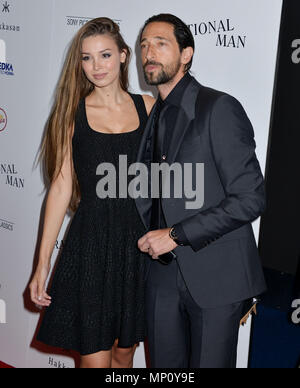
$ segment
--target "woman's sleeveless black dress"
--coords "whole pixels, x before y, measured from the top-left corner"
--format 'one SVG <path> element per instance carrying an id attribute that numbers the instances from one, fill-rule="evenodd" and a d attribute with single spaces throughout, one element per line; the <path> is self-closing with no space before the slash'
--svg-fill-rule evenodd
<path id="1" fill-rule="evenodd" d="M 150 258 L 139 251 L 137 244 L 146 231 L 136 208 L 134 198 L 118 198 L 118 185 L 119 155 L 126 155 L 128 159 L 128 166 L 136 162 L 140 141 L 148 118 L 142 95 L 131 95 L 140 118 L 140 126 L 136 131 L 119 134 L 111 134 L 99 133 L 89 127 L 85 107 L 85 99 L 81 100 L 77 111 L 73 141 L 73 160 L 81 192 L 81 201 L 73 219 L 57 265 L 51 289 L 52 304 L 46 311 L 37 339 L 45 344 L 65 349 L 78 351 L 82 356 L 111 349 L 116 339 L 119 339 L 119 347 L 126 348 L 145 340 L 144 281 L 145 262 Z M 97 176 L 97 167 L 103 163 L 109 163 L 115 166 L 117 174 L 117 198 L 99 199 L 96 190 L 97 183 L 106 175 Z M 128 184 L 133 177 L 128 177 Z"/>

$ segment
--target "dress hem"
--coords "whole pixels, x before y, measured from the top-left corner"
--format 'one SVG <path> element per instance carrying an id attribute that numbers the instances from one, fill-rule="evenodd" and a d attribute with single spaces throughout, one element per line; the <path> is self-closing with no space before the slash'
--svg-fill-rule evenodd
<path id="1" fill-rule="evenodd" d="M 113 349 L 114 343 L 110 346 L 100 346 L 96 348 L 92 351 L 84 352 L 80 351 L 76 346 L 63 346 L 59 345 L 54 341 L 47 341 L 39 339 L 37 339 L 37 341 L 44 344 L 45 345 L 60 349 L 66 351 L 74 351 L 80 354 L 80 356 L 86 356 L 98 353 L 102 351 L 109 351 Z M 126 346 L 118 344 L 117 348 L 125 349 L 134 347 L 137 344 L 144 343 L 146 339 L 145 337 L 137 339 L 132 345 L 130 345 Z M 117 337 L 114 342 L 119 339 Z"/>

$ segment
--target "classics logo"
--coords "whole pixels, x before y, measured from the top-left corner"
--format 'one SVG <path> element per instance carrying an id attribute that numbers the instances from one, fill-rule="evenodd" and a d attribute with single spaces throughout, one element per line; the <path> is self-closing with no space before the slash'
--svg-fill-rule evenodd
<path id="1" fill-rule="evenodd" d="M 25 179 L 21 178 L 20 177 L 17 170 L 15 165 L 13 164 L 1 164 L 0 167 L 0 176 L 4 176 L 5 178 L 5 184 L 13 188 L 20 189 L 24 189 L 25 185 Z"/>
<path id="2" fill-rule="evenodd" d="M 0 109 L 0 132 L 2 132 L 6 129 L 7 123 L 7 116 L 5 111 L 1 108 Z"/>
<path id="3" fill-rule="evenodd" d="M 232 23 L 231 19 L 221 19 L 223 20 L 218 20 L 189 24 L 188 26 L 195 37 L 199 37 L 209 35 L 216 35 L 215 45 L 218 47 L 233 48 L 246 48 L 246 43 L 247 37 L 236 32 L 236 28 Z"/>
<path id="4" fill-rule="evenodd" d="M 8 231 L 13 232 L 14 230 L 14 223 L 11 222 L 6 220 L 0 219 L 0 229 L 4 229 Z"/>
<path id="5" fill-rule="evenodd" d="M 66 16 L 66 25 L 69 27 L 81 27 L 91 20 L 95 19 L 94 18 L 78 16 Z M 114 22 L 115 22 L 119 25 L 121 24 L 121 20 L 115 19 L 114 18 Z"/>

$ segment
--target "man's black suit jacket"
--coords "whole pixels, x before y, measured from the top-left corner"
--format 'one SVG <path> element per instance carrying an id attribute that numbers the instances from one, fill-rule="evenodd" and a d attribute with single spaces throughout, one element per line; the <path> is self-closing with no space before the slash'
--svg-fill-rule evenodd
<path id="1" fill-rule="evenodd" d="M 265 200 L 264 179 L 255 152 L 256 145 L 252 126 L 244 110 L 238 101 L 225 93 L 201 86 L 192 76 L 183 95 L 179 112 L 168 149 L 166 164 L 204 163 L 204 207 L 196 210 L 186 210 L 186 198 L 162 198 L 162 207 L 168 227 L 180 223 L 190 243 L 190 246 L 175 248 L 177 260 L 188 288 L 195 301 L 203 308 L 213 308 L 245 300 L 263 293 L 266 287 L 261 263 L 251 223 L 262 214 L 265 208 Z M 151 149 L 155 114 L 157 107 L 157 103 L 152 111 L 142 139 L 137 161 L 150 166 L 152 159 Z M 136 205 L 146 228 L 150 226 L 152 199 L 136 198 Z M 152 260 L 149 256 L 149 267 Z"/>

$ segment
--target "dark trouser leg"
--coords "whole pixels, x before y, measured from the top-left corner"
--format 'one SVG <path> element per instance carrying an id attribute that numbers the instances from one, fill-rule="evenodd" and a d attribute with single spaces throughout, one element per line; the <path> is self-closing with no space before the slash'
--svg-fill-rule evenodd
<path id="1" fill-rule="evenodd" d="M 239 324 L 241 317 L 241 303 L 240 303 L 216 309 L 203 309 L 201 314 L 202 318 L 198 317 L 202 322 L 198 324 L 197 319 L 193 318 L 193 314 L 190 315 L 192 326 L 192 348 L 190 366 L 192 368 L 221 368 L 232 369 L 236 368 L 237 348 L 239 328 Z M 199 326 L 202 329 L 199 333 Z"/>
<path id="2" fill-rule="evenodd" d="M 243 303 L 237 303 L 230 305 L 212 309 L 205 309 L 201 308 L 195 303 L 188 290 L 179 271 L 178 278 L 178 285 L 180 289 L 182 300 L 183 300 L 189 316 L 191 337 L 191 350 L 189 368 L 224 368 L 229 369 L 236 368 L 237 348 L 240 322 L 242 311 Z"/>
<path id="3" fill-rule="evenodd" d="M 177 271 L 177 263 L 175 262 L 168 266 L 162 266 L 160 263 L 152 262 L 147 284 L 146 299 L 146 306 L 148 330 L 148 338 L 151 363 L 151 368 L 187 368 L 190 350 L 189 345 L 189 328 L 188 317 L 181 303 L 176 283 Z"/>
<path id="4" fill-rule="evenodd" d="M 149 348 L 152 368 L 226 368 L 230 369 L 236 367 L 236 359 L 239 327 L 242 311 L 243 303 L 238 303 L 214 309 L 203 309 L 196 304 L 188 291 L 176 261 L 169 266 L 164 266 L 154 262 L 151 266 L 147 284 L 146 302 Z"/>

